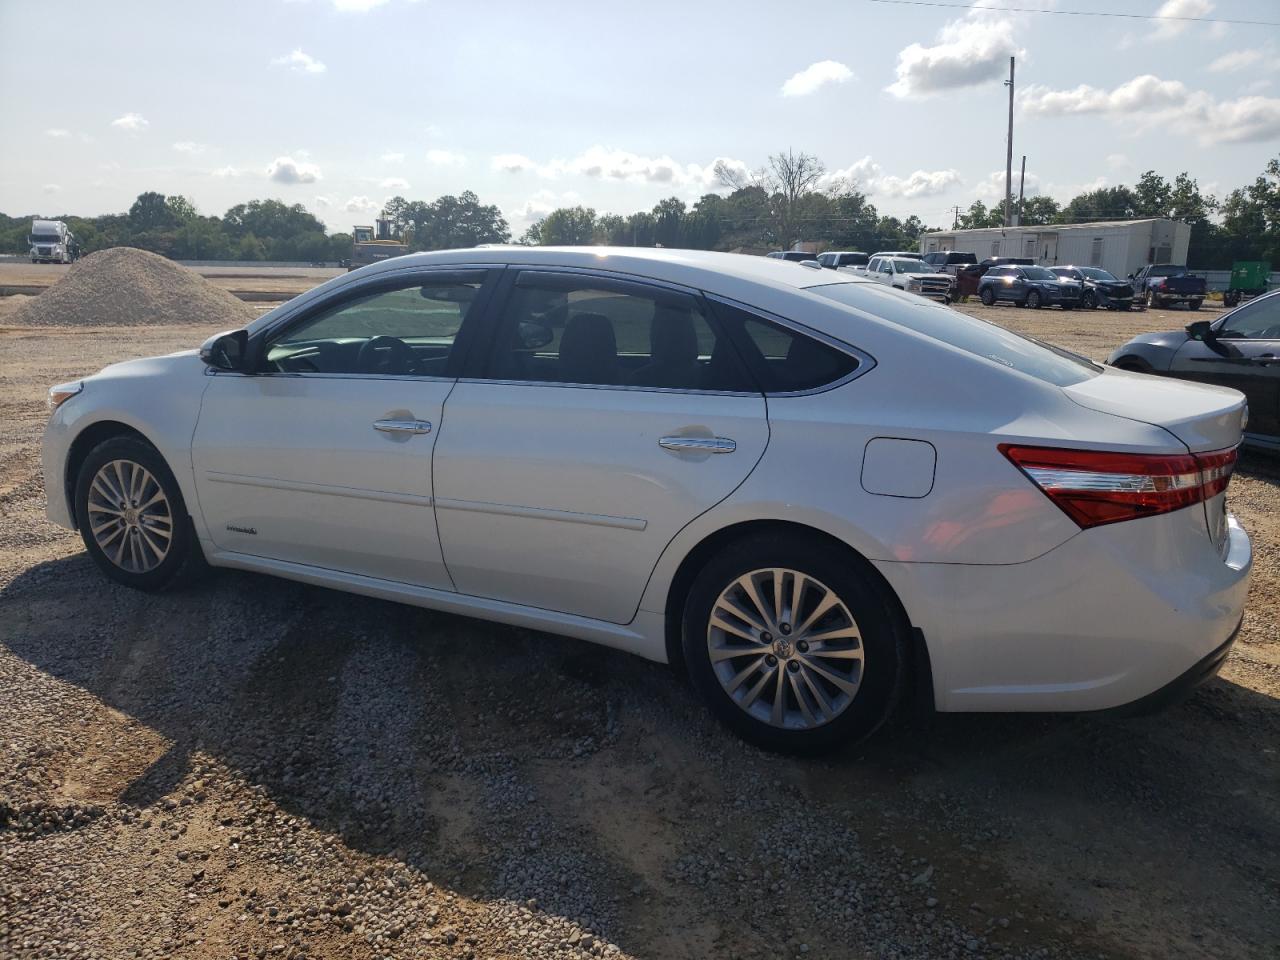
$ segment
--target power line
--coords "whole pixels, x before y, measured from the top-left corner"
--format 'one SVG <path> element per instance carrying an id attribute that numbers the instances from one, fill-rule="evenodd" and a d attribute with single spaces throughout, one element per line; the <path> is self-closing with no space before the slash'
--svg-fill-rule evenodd
<path id="1" fill-rule="evenodd" d="M 928 7 L 961 10 L 983 10 L 995 12 L 1012 12 L 1087 17 L 1105 17 L 1125 19 L 1227 24 L 1272 27 L 1280 27 L 1280 22 L 1205 17 L 1127 13 L 1106 11 L 1048 9 L 1009 6 L 993 7 L 978 3 L 958 3 L 941 0 L 867 0 L 867 2 L 895 5 Z"/>

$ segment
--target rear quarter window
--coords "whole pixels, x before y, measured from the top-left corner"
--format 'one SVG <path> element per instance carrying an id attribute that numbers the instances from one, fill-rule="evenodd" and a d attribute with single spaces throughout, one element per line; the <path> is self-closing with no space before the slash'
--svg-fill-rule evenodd
<path id="1" fill-rule="evenodd" d="M 1056 386 L 1065 387 L 1090 379 L 1101 372 L 1101 368 L 1083 357 L 1020 335 L 996 325 L 912 295 L 865 283 L 839 283 L 808 287 L 808 291 L 847 306 L 860 310 L 906 329 Z"/>

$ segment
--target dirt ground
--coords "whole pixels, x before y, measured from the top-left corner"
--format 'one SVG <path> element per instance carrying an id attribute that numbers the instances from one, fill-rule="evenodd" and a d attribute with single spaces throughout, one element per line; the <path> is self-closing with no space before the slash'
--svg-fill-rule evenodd
<path id="1" fill-rule="evenodd" d="M 1280 460 L 1247 453 L 1230 487 L 1230 504 L 1253 537 L 1256 565 L 1243 632 L 1220 676 L 1183 704 L 1151 718 L 941 715 L 926 722 L 901 717 L 869 744 L 820 761 L 778 758 L 747 747 L 719 728 L 671 670 L 588 644 L 245 574 L 222 572 L 183 592 L 150 597 L 111 585 L 94 570 L 76 536 L 46 523 L 38 453 L 46 387 L 124 358 L 191 347 L 212 331 L 201 328 L 25 330 L 4 324 L 15 297 L 0 298 L 0 954 L 5 957 L 890 957 L 1276 958 L 1280 944 Z M 1090 314 L 973 307 L 974 312 L 1100 359 L 1134 332 L 1181 326 L 1186 313 Z"/>

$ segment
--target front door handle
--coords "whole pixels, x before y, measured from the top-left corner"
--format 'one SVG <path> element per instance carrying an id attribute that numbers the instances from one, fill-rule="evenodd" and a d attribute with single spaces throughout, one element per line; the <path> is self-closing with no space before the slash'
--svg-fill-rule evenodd
<path id="1" fill-rule="evenodd" d="M 415 420 L 381 419 L 374 421 L 373 426 L 375 430 L 386 433 L 401 434 L 412 434 L 417 435 L 431 433 L 432 425 L 429 421 Z"/>
<path id="2" fill-rule="evenodd" d="M 659 444 L 662 448 L 678 452 L 695 452 L 721 454 L 736 452 L 736 442 L 732 439 L 716 437 L 712 438 L 677 436 L 660 437 Z"/>

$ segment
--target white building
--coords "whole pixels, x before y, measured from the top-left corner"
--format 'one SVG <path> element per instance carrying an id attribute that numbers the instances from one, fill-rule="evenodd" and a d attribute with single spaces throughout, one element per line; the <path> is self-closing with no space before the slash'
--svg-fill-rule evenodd
<path id="1" fill-rule="evenodd" d="M 1099 266 L 1122 278 L 1150 263 L 1186 264 L 1191 227 L 1186 223 L 1165 219 L 1136 220 L 989 228 L 930 232 L 920 238 L 920 253 L 954 250 L 974 254 L 979 261 L 989 257 L 1027 257 L 1044 266 L 1062 265 Z"/>

